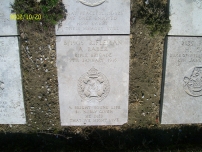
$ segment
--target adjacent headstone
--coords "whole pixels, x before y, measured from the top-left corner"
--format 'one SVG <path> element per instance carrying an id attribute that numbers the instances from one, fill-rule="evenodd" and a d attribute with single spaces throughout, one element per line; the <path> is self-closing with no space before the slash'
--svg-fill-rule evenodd
<path id="1" fill-rule="evenodd" d="M 11 11 L 12 9 L 10 4 L 13 4 L 14 2 L 14 0 L 1 0 L 0 3 L 0 28 L 1 26 L 0 31 L 0 36 L 11 35 L 17 35 L 17 29 L 16 20 L 12 20 L 10 19 Z"/>
<path id="2" fill-rule="evenodd" d="M 161 124 L 177 124 L 198 123 L 202 123 L 202 37 L 168 37 L 167 46 L 167 51 L 165 59 L 165 71 L 164 86 L 164 90 L 162 90 L 162 98 L 163 102 Z"/>
<path id="3" fill-rule="evenodd" d="M 130 0 L 63 0 L 63 2 L 68 12 L 66 20 L 62 22 L 62 26 L 56 26 L 56 35 L 71 35 L 92 34 L 129 34 L 130 32 Z"/>
<path id="4" fill-rule="evenodd" d="M 202 13 L 202 1 L 200 0 L 170 0 L 170 11 L 171 29 L 168 35 L 178 35 L 197 36 L 202 36 Z"/>
<path id="5" fill-rule="evenodd" d="M 57 36 L 57 64 L 59 87 L 60 114 L 61 118 L 61 125 L 64 126 L 98 125 L 121 125 L 127 122 L 128 114 L 128 102 L 129 68 L 129 36 L 71 36 L 67 37 L 63 36 Z"/>
<path id="6" fill-rule="evenodd" d="M 0 37 L 0 124 L 25 124 L 26 122 L 24 105 L 22 87 L 21 77 L 20 64 L 18 41 L 17 37 Z"/>

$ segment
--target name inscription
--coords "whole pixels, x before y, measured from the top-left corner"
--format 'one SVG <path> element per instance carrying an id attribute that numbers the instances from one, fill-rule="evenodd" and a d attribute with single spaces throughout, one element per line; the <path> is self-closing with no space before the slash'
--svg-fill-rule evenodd
<path id="1" fill-rule="evenodd" d="M 177 60 L 177 66 L 179 66 L 183 63 L 188 63 L 192 62 L 196 63 L 199 62 L 197 63 L 202 63 L 202 46 L 201 48 L 202 44 L 202 41 L 198 42 L 192 41 L 181 41 L 181 46 L 180 44 L 181 50 L 183 47 L 183 51 L 182 52 L 174 53 L 168 53 L 168 58 L 172 58 L 173 60 Z"/>
<path id="2" fill-rule="evenodd" d="M 89 41 L 87 44 L 85 43 L 88 47 L 86 49 L 86 47 L 84 48 L 84 42 L 82 41 L 64 41 L 64 45 L 71 46 L 79 46 L 78 51 L 77 49 L 76 53 L 73 53 L 73 57 L 69 57 L 68 60 L 68 62 L 89 62 L 93 63 L 112 62 L 117 62 L 117 58 L 113 56 L 113 52 L 112 54 L 109 50 L 110 47 L 114 46 L 118 46 L 122 45 L 123 42 L 121 41 L 113 41 L 105 40 L 99 41 L 101 40 L 97 40 L 95 41 Z"/>

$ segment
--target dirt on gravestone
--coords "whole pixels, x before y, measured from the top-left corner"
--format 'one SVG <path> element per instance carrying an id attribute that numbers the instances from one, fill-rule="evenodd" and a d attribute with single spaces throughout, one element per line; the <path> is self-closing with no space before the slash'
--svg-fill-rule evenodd
<path id="1" fill-rule="evenodd" d="M 164 134 L 165 138 L 169 138 L 165 141 L 176 141 L 176 143 L 182 138 L 184 139 L 187 134 L 186 132 L 182 133 L 182 131 L 190 128 L 193 130 L 201 130 L 201 125 L 161 125 L 159 121 L 160 101 L 162 74 L 162 66 L 165 37 L 150 37 L 149 32 L 145 25 L 139 20 L 133 18 L 136 16 L 138 8 L 138 4 L 142 5 L 142 0 L 137 1 L 131 0 L 131 7 L 133 14 L 131 14 L 131 33 L 130 66 L 129 103 L 129 114 L 128 123 L 121 126 L 114 126 L 70 127 L 61 127 L 60 123 L 58 91 L 58 84 L 56 64 L 56 43 L 55 28 L 53 27 L 44 28 L 42 22 L 29 22 L 25 20 L 18 22 L 18 24 L 21 60 L 21 65 L 23 81 L 24 98 L 27 123 L 26 125 L 0 125 L 1 132 L 24 133 L 35 133 L 58 134 L 65 137 L 68 134 L 81 136 L 85 139 L 93 138 L 94 140 L 105 141 L 105 134 L 101 134 L 103 130 L 108 134 L 112 133 L 117 134 L 125 140 L 139 141 L 143 146 L 151 144 L 153 136 L 150 141 L 147 135 L 141 136 L 145 132 L 151 135 L 156 133 L 160 140 L 162 140 L 159 134 L 163 134 L 163 129 L 168 131 Z M 122 145 L 119 143 L 120 146 L 124 146 L 124 140 Z M 185 135 L 182 137 L 179 135 Z"/>

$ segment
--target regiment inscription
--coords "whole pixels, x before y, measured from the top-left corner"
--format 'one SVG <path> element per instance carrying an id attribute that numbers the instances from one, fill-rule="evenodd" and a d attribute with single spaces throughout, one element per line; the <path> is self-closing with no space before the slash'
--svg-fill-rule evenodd
<path id="1" fill-rule="evenodd" d="M 129 72 L 129 36 L 71 36 L 67 37 L 63 36 L 58 36 L 56 45 L 57 49 L 57 63 L 59 87 L 60 114 L 61 118 L 61 126 L 97 125 L 121 125 L 127 122 L 128 114 L 128 94 Z"/>
<path id="2" fill-rule="evenodd" d="M 92 34 L 129 34 L 130 32 L 130 0 L 63 0 L 63 2 L 68 12 L 66 20 L 62 22 L 62 26 L 58 25 L 56 27 L 56 35 L 71 35 Z"/>
<path id="3" fill-rule="evenodd" d="M 163 100 L 162 104 L 162 114 L 161 123 L 166 124 L 177 124 L 198 123 L 202 122 L 202 80 L 202 55 L 201 57 L 202 49 L 202 37 L 168 37 L 167 46 L 167 52 L 165 62 L 166 67 L 165 68 L 164 86 L 162 89 L 163 94 L 162 99 Z"/>

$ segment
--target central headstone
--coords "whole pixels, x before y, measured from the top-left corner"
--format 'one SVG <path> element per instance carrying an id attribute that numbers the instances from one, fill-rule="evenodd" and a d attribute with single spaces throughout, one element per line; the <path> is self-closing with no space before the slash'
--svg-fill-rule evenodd
<path id="1" fill-rule="evenodd" d="M 24 105 L 22 87 L 21 79 L 20 62 L 19 50 L 18 45 L 18 41 L 17 37 L 0 37 L 0 124 L 25 124 L 26 122 Z"/>
<path id="2" fill-rule="evenodd" d="M 177 124 L 198 123 L 202 123 L 202 37 L 168 37 L 167 47 L 167 51 L 165 53 L 165 71 L 164 86 L 162 90 L 162 98 L 163 102 L 161 123 L 166 124 Z"/>
<path id="3" fill-rule="evenodd" d="M 129 34 L 130 32 L 130 0 L 63 0 L 63 2 L 68 12 L 67 15 L 66 20 L 62 22 L 62 26 L 56 26 L 56 35 L 71 35 L 92 34 Z"/>
<path id="4" fill-rule="evenodd" d="M 57 39 L 57 63 L 59 87 L 60 113 L 62 126 L 98 125 L 121 125 L 127 122 L 128 114 L 128 96 L 129 74 L 129 36 L 70 36 L 66 37 L 60 35 Z"/>

